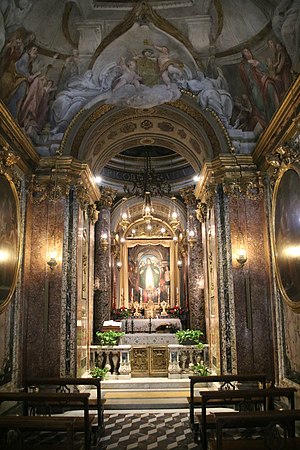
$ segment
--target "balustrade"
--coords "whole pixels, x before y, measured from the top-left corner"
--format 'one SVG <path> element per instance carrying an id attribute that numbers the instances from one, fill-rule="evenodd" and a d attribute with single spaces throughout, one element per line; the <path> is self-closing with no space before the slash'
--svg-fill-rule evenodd
<path id="1" fill-rule="evenodd" d="M 105 346 L 94 345 L 90 347 L 91 353 L 91 361 L 90 359 L 91 368 L 98 366 L 103 368 L 106 367 L 110 370 L 110 378 L 118 378 L 122 379 L 127 378 L 131 378 L 131 364 L 130 353 L 134 346 L 130 345 Z M 202 350 L 195 345 L 168 344 L 168 378 L 186 378 L 193 373 L 191 366 L 202 361 L 208 366 L 208 350 L 209 346 L 205 344 Z M 150 346 L 155 348 L 155 345 Z"/>

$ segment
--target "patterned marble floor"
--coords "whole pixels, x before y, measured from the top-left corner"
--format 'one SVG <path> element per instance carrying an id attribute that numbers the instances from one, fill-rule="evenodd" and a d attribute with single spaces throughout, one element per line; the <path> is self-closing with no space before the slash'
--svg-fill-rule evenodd
<path id="1" fill-rule="evenodd" d="M 105 413 L 105 429 L 97 444 L 92 447 L 92 450 L 160 450 L 167 450 L 171 449 L 184 450 L 195 449 L 199 447 L 193 442 L 193 437 L 189 426 L 188 411 L 179 410 L 145 410 L 140 412 L 127 410 L 127 411 L 118 410 Z M 1 450 L 17 450 L 21 449 L 30 450 L 63 450 L 65 448 L 65 437 L 64 433 L 54 433 L 45 432 L 37 434 L 28 434 L 22 444 L 18 439 L 12 441 L 10 445 L 3 445 L 3 440 L 0 445 Z M 77 433 L 75 437 L 75 450 L 84 450 L 84 438 L 83 433 Z"/>
<path id="2" fill-rule="evenodd" d="M 112 413 L 105 416 L 105 429 L 104 434 L 100 440 L 100 444 L 95 448 L 103 450 L 130 450 L 134 449 L 141 450 L 150 450 L 154 449 L 161 450 L 173 449 L 184 450 L 199 448 L 193 441 L 193 437 L 189 425 L 188 412 L 168 412 L 157 412 L 124 412 Z"/>

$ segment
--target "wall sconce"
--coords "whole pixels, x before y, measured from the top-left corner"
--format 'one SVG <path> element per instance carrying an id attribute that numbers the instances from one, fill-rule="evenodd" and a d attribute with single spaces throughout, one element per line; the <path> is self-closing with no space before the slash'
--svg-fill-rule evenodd
<path id="1" fill-rule="evenodd" d="M 178 260 L 177 262 L 177 266 L 180 270 L 182 268 L 183 264 L 182 260 Z"/>
<path id="2" fill-rule="evenodd" d="M 104 252 L 107 251 L 108 247 L 108 237 L 107 233 L 102 233 L 101 238 L 101 244 Z"/>
<path id="3" fill-rule="evenodd" d="M 196 234 L 194 230 L 190 230 L 188 233 L 188 243 L 192 249 L 193 245 L 194 246 L 197 241 L 196 236 Z"/>
<path id="4" fill-rule="evenodd" d="M 51 251 L 49 257 L 50 255 L 50 259 L 47 262 L 47 263 L 51 270 L 55 269 L 54 268 L 57 264 L 56 257 L 57 255 L 55 251 Z"/>
<path id="5" fill-rule="evenodd" d="M 119 272 L 122 267 L 122 262 L 121 261 L 117 261 L 116 265 L 118 270 L 119 270 Z"/>
<path id="6" fill-rule="evenodd" d="M 121 216 L 121 218 L 120 225 L 123 231 L 126 231 L 128 227 L 130 224 L 130 216 L 127 212 L 123 212 Z"/>
<path id="7" fill-rule="evenodd" d="M 239 248 L 237 252 L 236 259 L 240 265 L 242 269 L 247 260 L 247 253 L 245 248 Z"/>

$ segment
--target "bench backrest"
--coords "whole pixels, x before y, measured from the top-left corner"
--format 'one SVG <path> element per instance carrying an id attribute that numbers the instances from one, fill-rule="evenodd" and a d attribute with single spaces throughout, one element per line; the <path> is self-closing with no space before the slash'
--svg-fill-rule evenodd
<path id="1" fill-rule="evenodd" d="M 207 449 L 206 411 L 211 404 L 215 407 L 219 407 L 231 405 L 238 405 L 240 409 L 245 404 L 248 408 L 250 404 L 254 406 L 258 404 L 262 405 L 264 409 L 273 409 L 275 399 L 278 398 L 285 397 L 288 401 L 291 410 L 294 409 L 294 397 L 296 390 L 295 388 L 280 388 L 272 387 L 274 388 L 256 389 L 245 389 L 214 391 L 200 391 L 201 399 L 202 399 L 201 408 L 200 432 L 202 437 L 202 441 L 203 449 Z"/>
<path id="2" fill-rule="evenodd" d="M 63 406 L 65 405 L 76 408 L 81 407 L 84 411 L 85 444 L 85 448 L 89 450 L 91 443 L 91 438 L 89 416 L 89 404 L 88 402 L 90 393 L 70 393 L 38 392 L 0 392 L 0 403 L 5 401 L 18 402 L 22 403 L 23 407 L 23 416 L 29 416 L 29 409 L 30 405 L 35 405 L 39 404 L 43 405 L 50 405 L 50 409 L 54 406 Z"/>
<path id="3" fill-rule="evenodd" d="M 216 429 L 216 433 L 217 443 L 216 441 L 217 450 L 222 450 L 223 444 L 223 429 L 230 428 L 238 429 L 241 428 L 250 428 L 252 429 L 256 427 L 268 428 L 271 433 L 270 425 L 271 427 L 278 425 L 283 428 L 285 437 L 295 438 L 295 421 L 300 420 L 300 410 L 273 410 L 271 411 L 261 411 L 249 412 L 244 411 L 236 414 L 228 413 L 215 413 Z M 244 448 L 244 443 L 241 442 L 241 448 Z M 256 448 L 255 442 L 253 448 Z"/>
<path id="4" fill-rule="evenodd" d="M 41 377 L 33 377 L 25 380 L 24 384 L 27 390 L 37 388 L 40 390 L 49 390 L 51 386 L 57 392 L 69 392 L 72 390 L 68 387 L 73 386 L 77 392 L 77 386 L 95 386 L 97 391 L 97 406 L 98 424 L 98 428 L 101 428 L 103 425 L 103 411 L 101 399 L 101 379 L 97 378 L 90 378 L 66 377 L 62 378 L 58 377 L 49 377 L 45 378 Z"/>
<path id="5" fill-rule="evenodd" d="M 235 384 L 255 384 L 256 388 L 260 385 L 265 389 L 267 384 L 268 379 L 266 374 L 243 374 L 241 375 L 237 374 L 231 375 L 218 375 L 198 376 L 194 375 L 189 377 L 190 381 L 190 422 L 193 427 L 194 421 L 194 412 L 195 406 L 194 402 L 195 394 L 195 385 L 206 384 L 219 383 L 220 385 L 219 390 L 225 390 L 234 389 L 236 388 Z"/>

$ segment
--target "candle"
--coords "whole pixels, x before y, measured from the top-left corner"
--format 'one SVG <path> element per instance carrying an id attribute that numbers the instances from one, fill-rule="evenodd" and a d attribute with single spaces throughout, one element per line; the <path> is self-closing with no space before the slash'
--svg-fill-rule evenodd
<path id="1" fill-rule="evenodd" d="M 133 299 L 133 287 L 131 290 L 131 296 Z"/>
<path id="2" fill-rule="evenodd" d="M 176 293 L 178 296 L 178 286 L 176 289 Z"/>
<path id="3" fill-rule="evenodd" d="M 123 287 L 121 290 L 121 295 L 123 298 L 124 292 Z"/>

